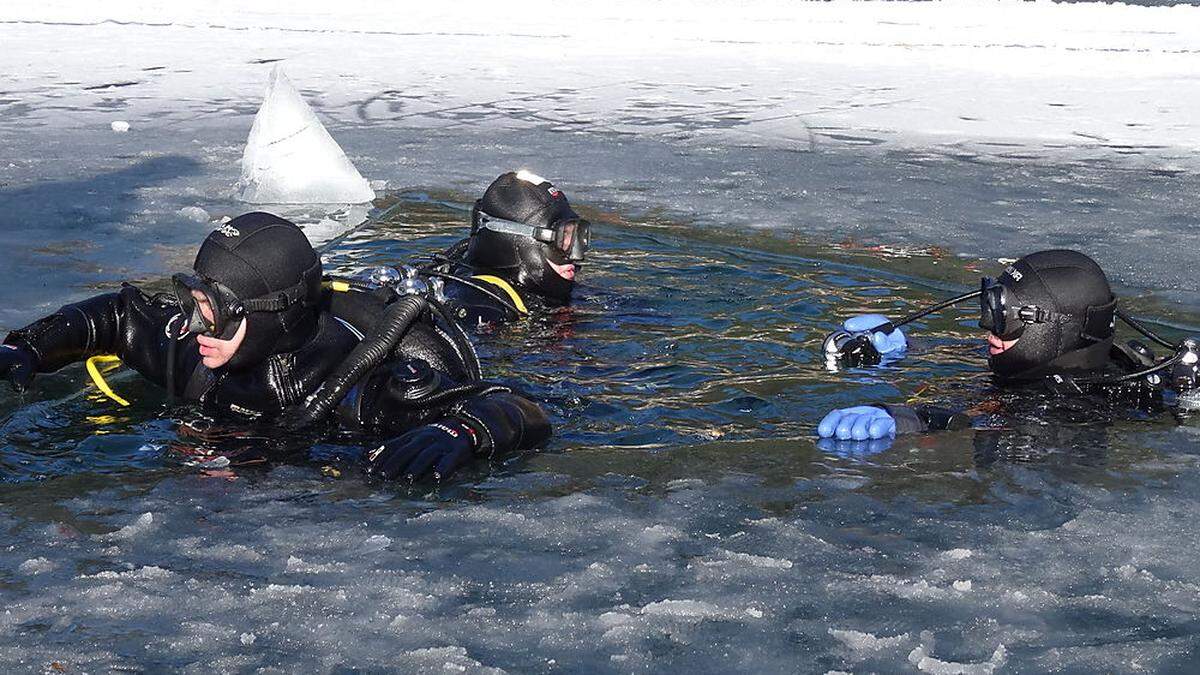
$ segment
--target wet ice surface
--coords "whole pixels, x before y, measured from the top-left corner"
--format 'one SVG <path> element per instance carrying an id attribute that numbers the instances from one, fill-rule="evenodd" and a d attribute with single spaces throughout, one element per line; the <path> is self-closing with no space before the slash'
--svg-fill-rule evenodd
<path id="1" fill-rule="evenodd" d="M 918 394 L 958 404 L 992 399 L 965 312 L 920 327 L 927 345 L 896 370 L 826 374 L 814 357 L 823 331 L 862 309 L 898 314 L 971 281 L 978 257 L 1011 256 L 1046 245 L 1083 246 L 1130 292 L 1152 292 L 1164 311 L 1194 324 L 1197 169 L 1195 9 L 987 5 L 956 14 L 941 6 L 819 5 L 799 24 L 786 2 L 728 16 L 711 7 L 695 18 L 670 3 L 645 8 L 605 2 L 598 20 L 572 20 L 578 6 L 531 18 L 521 35 L 499 34 L 482 6 L 386 16 L 350 1 L 331 14 L 316 4 L 288 17 L 232 14 L 223 2 L 150 9 L 111 2 L 85 9 L 53 1 L 1 10 L 0 135 L 7 151 L 0 165 L 0 328 L 8 329 L 128 277 L 154 282 L 183 267 L 214 222 L 248 208 L 234 199 L 242 149 L 271 67 L 277 59 L 363 174 L 402 195 L 393 222 L 356 231 L 328 252 L 330 265 L 347 272 L 448 243 L 461 232 L 466 207 L 498 172 L 524 165 L 554 179 L 597 223 L 597 251 L 574 310 L 484 341 L 488 374 L 523 386 L 552 412 L 559 433 L 547 451 L 476 469 L 441 490 L 365 487 L 350 469 L 339 480 L 320 472 L 332 460 L 260 471 L 189 466 L 201 445 L 161 417 L 157 392 L 132 377 L 114 382 L 136 405 L 119 411 L 82 386 L 77 370 L 46 378 L 31 400 L 0 393 L 4 485 L 0 492 L 0 669 L 215 669 L 480 671 L 882 671 L 965 672 L 1187 670 L 1197 646 L 1197 426 L 1118 412 L 1107 426 L 1083 424 L 907 439 L 876 455 L 823 453 L 810 438 L 812 424 L 828 407 Z M 287 210 L 320 242 L 342 235 L 366 212 L 336 205 Z M 882 256 L 876 243 L 925 254 Z M 741 236 L 738 225 L 782 234 Z M 351 449 L 319 446 L 323 458 Z"/>

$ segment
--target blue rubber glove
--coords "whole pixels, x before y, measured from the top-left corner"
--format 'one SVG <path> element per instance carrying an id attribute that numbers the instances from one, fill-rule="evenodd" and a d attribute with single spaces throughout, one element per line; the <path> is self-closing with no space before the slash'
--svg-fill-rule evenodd
<path id="1" fill-rule="evenodd" d="M 901 329 L 895 327 L 890 334 L 872 330 L 891 321 L 886 316 L 879 314 L 866 314 L 849 318 L 843 322 L 843 329 L 853 334 L 858 333 L 869 332 L 872 343 L 881 356 L 893 360 L 902 356 L 907 348 L 907 344 L 905 336 Z"/>
<path id="2" fill-rule="evenodd" d="M 853 440 L 860 441 L 872 439 L 894 438 L 896 434 L 896 420 L 883 409 L 872 406 L 856 406 L 831 411 L 822 419 L 817 428 L 818 435 L 822 438 L 836 438 L 840 440 Z"/>

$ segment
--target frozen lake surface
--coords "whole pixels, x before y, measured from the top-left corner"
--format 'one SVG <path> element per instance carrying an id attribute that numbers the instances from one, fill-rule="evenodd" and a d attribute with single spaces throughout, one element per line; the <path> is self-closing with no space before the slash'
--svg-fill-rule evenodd
<path id="1" fill-rule="evenodd" d="M 0 331 L 129 278 L 153 283 L 186 266 L 214 220 L 249 209 L 235 198 L 242 151 L 270 71 L 278 62 L 393 213 L 330 247 L 328 266 L 346 273 L 442 246 L 461 234 L 468 204 L 498 172 L 523 165 L 554 179 L 597 224 L 597 249 L 575 309 L 483 340 L 490 375 L 524 386 L 552 412 L 559 433 L 546 451 L 475 470 L 441 489 L 365 486 L 339 459 L 354 448 L 318 445 L 319 462 L 226 473 L 187 465 L 206 441 L 181 435 L 151 388 L 130 377 L 117 383 L 138 401 L 130 411 L 78 392 L 84 375 L 67 369 L 24 400 L 1 392 L 0 667 L 7 671 L 216 670 L 480 672 L 817 671 L 1029 672 L 1047 670 L 1191 670 L 1197 639 L 1200 426 L 1116 410 L 1050 428 L 1024 423 L 988 431 L 907 439 L 873 454 L 816 448 L 811 425 L 827 408 L 869 398 L 899 401 L 918 393 L 959 404 L 1001 399 L 982 374 L 977 332 L 962 312 L 923 325 L 927 346 L 898 369 L 827 375 L 815 357 L 821 336 L 842 317 L 868 307 L 897 315 L 966 285 L 993 261 L 1047 246 L 1076 246 L 1098 258 L 1142 313 L 1196 326 L 1200 104 L 1200 9 L 1048 4 L 825 4 L 567 3 L 509 30 L 484 2 L 386 13 L 369 3 L 300 4 L 287 16 L 235 12 L 235 2 L 94 5 L 50 1 L 0 9 L 0 246 Z M 368 209 L 330 205 L 287 209 L 320 242 L 349 231 Z"/>

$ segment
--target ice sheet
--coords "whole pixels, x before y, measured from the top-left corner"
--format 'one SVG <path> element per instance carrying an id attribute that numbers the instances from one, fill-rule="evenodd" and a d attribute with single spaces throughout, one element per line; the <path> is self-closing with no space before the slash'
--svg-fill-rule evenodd
<path id="1" fill-rule="evenodd" d="M 246 209 L 236 199 L 238 161 L 269 71 L 279 61 L 306 87 L 301 93 L 369 179 L 394 187 L 461 188 L 469 201 L 499 172 L 523 166 L 554 177 L 576 201 L 628 212 L 656 210 L 716 227 L 761 226 L 823 240 L 948 247 L 967 256 L 1008 257 L 1041 246 L 1077 246 L 1100 258 L 1117 281 L 1195 306 L 1189 269 L 1200 241 L 1193 207 L 1200 129 L 1191 113 L 1200 101 L 1199 8 L 1047 3 L 688 3 L 563 3 L 523 18 L 519 30 L 506 27 L 500 6 L 475 1 L 395 10 L 372 2 L 304 3 L 288 13 L 246 10 L 237 2 L 183 2 L 152 6 L 126 1 L 89 5 L 57 0 L 0 6 L 0 129 L 8 151 L 0 169 L 0 239 L 14 262 L 0 277 L 0 326 L 12 326 L 96 285 L 165 274 L 205 232 L 180 209 L 197 207 L 220 219 Z M 35 278 L 49 266 L 61 271 L 63 285 L 28 293 L 19 280 Z M 69 265 L 40 246 L 46 240 L 67 243 Z M 114 121 L 131 125 L 124 135 L 111 132 Z"/>

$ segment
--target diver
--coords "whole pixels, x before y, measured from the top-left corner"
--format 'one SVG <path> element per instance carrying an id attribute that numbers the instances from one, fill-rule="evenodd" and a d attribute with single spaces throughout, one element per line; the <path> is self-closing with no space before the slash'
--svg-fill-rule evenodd
<path id="1" fill-rule="evenodd" d="M 580 268 L 590 244 L 590 224 L 573 210 L 564 193 L 547 180 L 530 172 L 522 171 L 504 173 L 493 181 L 471 209 L 471 233 L 421 269 L 422 274 L 443 279 L 447 304 L 456 318 L 473 328 L 523 318 L 535 310 L 564 306 L 569 304 Z"/>
<path id="2" fill-rule="evenodd" d="M 828 364 L 869 365 L 899 360 L 904 357 L 908 344 L 901 326 L 962 301 L 978 298 L 980 309 L 979 326 L 987 331 L 988 363 L 995 383 L 1002 391 L 1027 393 L 1026 388 L 1040 387 L 1056 398 L 1089 395 L 1151 411 L 1173 402 L 1179 408 L 1190 408 L 1200 391 L 1200 358 L 1195 337 L 1173 344 L 1119 310 L 1105 273 L 1096 262 L 1081 253 L 1069 250 L 1046 250 L 1027 255 L 1005 269 L 999 278 L 982 278 L 980 289 L 946 300 L 896 323 L 877 313 L 853 317 L 826 338 L 823 348 Z M 872 404 L 832 410 L 818 424 L 817 433 L 822 439 L 869 441 L 925 431 L 963 429 L 972 425 L 971 417 L 955 410 L 929 405 Z M 1171 352 L 1159 360 L 1145 344 L 1132 340 L 1124 344 L 1114 341 L 1117 319 Z"/>
<path id="3" fill-rule="evenodd" d="M 469 340 L 431 289 L 406 284 L 380 285 L 323 277 L 322 261 L 298 226 L 278 216 L 256 211 L 232 219 L 207 235 L 196 256 L 192 272 L 172 276 L 173 294 L 149 295 L 133 285 L 62 307 L 56 313 L 8 334 L 0 351 L 0 375 L 21 391 L 29 387 L 35 373 L 54 372 L 70 363 L 110 354 L 167 391 L 168 402 L 178 397 L 197 406 L 206 414 L 235 423 L 250 420 L 301 429 L 334 427 L 387 441 L 363 454 L 367 475 L 385 478 L 445 478 L 474 458 L 533 448 L 551 436 L 548 419 L 538 406 L 500 386 L 481 381 L 478 361 Z"/>

